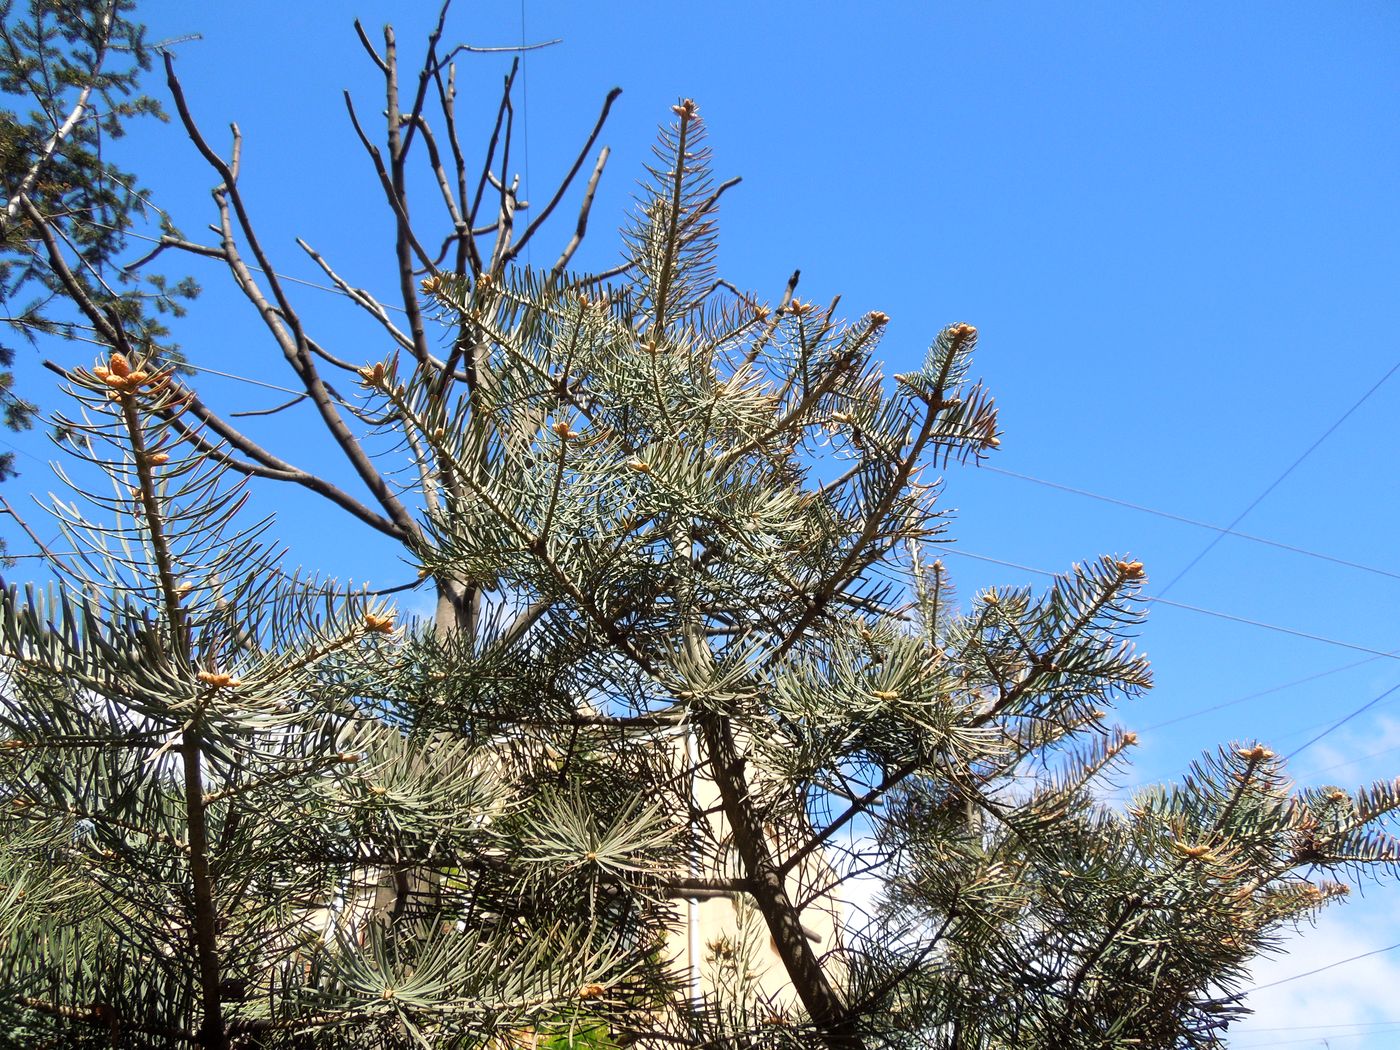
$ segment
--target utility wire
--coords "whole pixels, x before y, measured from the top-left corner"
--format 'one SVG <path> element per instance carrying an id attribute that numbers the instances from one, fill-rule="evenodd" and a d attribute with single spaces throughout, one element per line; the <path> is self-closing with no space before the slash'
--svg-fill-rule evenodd
<path id="1" fill-rule="evenodd" d="M 1181 570 L 1158 593 L 1164 595 L 1192 570 L 1227 535 L 1319 447 L 1356 411 L 1400 369 L 1400 360 L 1398 360 L 1345 411 L 1257 496 Z"/>
<path id="2" fill-rule="evenodd" d="M 527 195 L 531 195 L 530 170 L 528 98 L 528 50 L 526 46 L 526 0 L 520 0 L 520 42 L 522 133 L 524 161 L 523 167 L 524 185 Z M 532 239 L 525 243 L 527 267 L 532 268 Z"/>
<path id="3" fill-rule="evenodd" d="M 1314 634 L 1225 612 L 1165 599 L 1160 595 L 1143 597 L 1141 600 L 1305 639 L 1369 654 L 1373 658 L 1400 659 L 1400 652 L 1386 652 L 1361 645 Z M 306 396 L 303 391 L 204 366 L 184 362 L 182 366 L 193 370 L 295 396 Z M 939 551 L 1053 578 L 1057 574 L 1047 570 L 978 554 L 948 545 Z M 885 573 L 888 578 L 895 579 L 887 570 L 871 566 L 871 570 Z M 1253 698 L 1252 696 L 1218 706 L 1223 706 Z M 345 402 L 335 399 L 344 407 L 351 408 Z M 335 289 L 324 288 L 335 293 Z"/>
<path id="4" fill-rule="evenodd" d="M 982 462 L 977 469 L 1036 484 L 1041 486 L 1215 532 L 1221 537 L 1228 536 L 1393 579 L 1400 580 L 1400 572 L 1380 568 L 1263 537 L 1235 531 L 1230 527 L 1209 523 L 1171 512 L 1149 507 L 1129 501 L 995 466 Z"/>
<path id="5" fill-rule="evenodd" d="M 1326 737 L 1353 719 L 1381 702 L 1400 689 L 1400 682 L 1398 682 L 1329 725 L 1302 745 L 1290 752 L 1287 757 L 1290 761 L 1305 750 Z"/>
<path id="6" fill-rule="evenodd" d="M 1295 781 L 1303 781 L 1310 780 L 1333 770 L 1346 767 L 1368 761 L 1400 750 L 1400 745 L 1395 745 L 1357 757 L 1351 758 L 1319 768 L 1307 770 L 1302 773 L 1292 773 L 1291 775 Z"/>
<path id="7" fill-rule="evenodd" d="M 1261 1042 L 1238 1042 L 1232 1039 L 1228 1045 L 1231 1050 L 1252 1050 L 1252 1048 L 1270 1048 L 1309 1045 L 1315 1047 L 1330 1048 L 1334 1041 L 1364 1038 L 1385 1034 L 1385 1029 L 1316 1034 L 1292 1039 L 1283 1039 L 1271 1038 Z M 1307 1030 L 1304 1028 L 1297 1029 L 1283 1029 L 1288 1031 Z"/>
<path id="8" fill-rule="evenodd" d="M 1260 628 L 1308 640 L 1365 653 L 1378 657 L 1400 660 L 1400 653 L 1383 651 L 1366 646 L 1323 636 L 1222 611 L 1165 599 L 1159 595 L 1139 598 L 1142 602 L 1162 605 Z M 1058 574 L 1042 569 L 974 553 L 960 548 L 949 546 L 942 549 L 940 553 L 952 554 L 1053 578 Z"/>
<path id="9" fill-rule="evenodd" d="M 1356 961 L 1395 950 L 1400 948 L 1400 942 L 1391 945 L 1342 959 L 1308 971 L 1253 987 L 1250 993 L 1284 984 L 1330 970 L 1337 967 Z"/>
<path id="10" fill-rule="evenodd" d="M 1381 657 L 1369 656 L 1363 659 L 1276 685 L 1229 700 L 1193 710 L 1145 727 L 1143 731 L 1159 729 L 1252 700 L 1355 668 L 1375 661 Z M 1400 650 L 1391 655 L 1400 656 Z"/>
<path id="11" fill-rule="evenodd" d="M 1400 1025 L 1400 1020 L 1384 1020 L 1382 1021 L 1365 1021 L 1311 1025 L 1296 1025 L 1273 1027 L 1252 1027 L 1244 1033 L 1250 1035 L 1267 1032 L 1299 1032 L 1319 1030 L 1331 1030 L 1343 1028 L 1380 1027 L 1387 1027 Z"/>

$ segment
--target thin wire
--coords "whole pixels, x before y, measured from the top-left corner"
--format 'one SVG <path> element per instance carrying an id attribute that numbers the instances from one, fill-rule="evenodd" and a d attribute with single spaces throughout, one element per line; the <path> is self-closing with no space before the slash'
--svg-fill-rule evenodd
<path id="1" fill-rule="evenodd" d="M 1169 600 L 1159 596 L 1143 596 L 1138 601 L 1162 605 L 1260 628 L 1291 636 L 1390 659 L 1400 659 L 1400 652 L 1387 652 L 1362 645 L 1318 635 L 1279 625 L 1253 619 L 1226 612 Z M 950 546 L 942 549 L 940 553 L 952 554 L 1054 578 L 1057 574 L 1050 571 L 973 553 L 963 549 Z"/>
<path id="2" fill-rule="evenodd" d="M 529 130 L 528 117 L 528 51 L 526 47 L 526 0 L 520 0 L 521 50 L 520 54 L 522 91 L 521 97 L 523 150 L 524 158 L 524 182 L 527 195 L 532 193 L 530 178 Z M 532 268 L 532 237 L 525 245 L 527 267 Z"/>
<path id="3" fill-rule="evenodd" d="M 1230 1050 L 1249 1050 L 1249 1048 L 1268 1048 L 1306 1045 L 1330 1047 L 1333 1041 L 1348 1039 L 1366 1038 L 1375 1035 L 1384 1034 L 1384 1030 L 1365 1030 L 1313 1035 L 1295 1039 L 1279 1039 L 1271 1038 L 1261 1042 L 1237 1042 L 1232 1039 L 1229 1044 Z"/>
<path id="4" fill-rule="evenodd" d="M 344 297 L 345 293 L 341 289 L 274 271 L 269 271 L 251 263 L 245 263 L 249 269 L 281 280 Z M 162 244 L 162 238 L 157 238 L 88 219 L 86 224 L 119 233 L 132 238 L 154 244 Z M 376 302 L 388 309 L 400 313 L 407 313 L 405 309 L 376 298 Z"/>
<path id="5" fill-rule="evenodd" d="M 1290 761 L 1305 750 L 1326 737 L 1345 724 L 1376 705 L 1400 689 L 1399 681 L 1386 690 L 1361 705 L 1328 726 L 1305 743 L 1292 751 L 1287 757 Z"/>
<path id="6" fill-rule="evenodd" d="M 1145 727 L 1143 731 L 1149 731 L 1166 727 L 1187 720 L 1217 711 L 1319 679 L 1359 667 L 1379 659 L 1374 655 L 1359 660 L 1277 685 L 1230 700 L 1203 707 Z M 1393 655 L 1400 656 L 1400 651 L 1396 651 Z"/>
<path id="7" fill-rule="evenodd" d="M 1383 1027 L 1400 1025 L 1400 1020 L 1386 1020 L 1382 1021 L 1369 1021 L 1312 1025 L 1293 1025 L 1287 1026 L 1250 1028 L 1244 1034 L 1250 1035 L 1266 1032 L 1297 1032 L 1317 1030 L 1329 1030 L 1342 1028 Z"/>
<path id="8" fill-rule="evenodd" d="M 1284 984 L 1307 977 L 1356 961 L 1395 950 L 1400 948 L 1400 942 L 1336 961 L 1320 967 L 1271 982 L 1255 986 L 1251 989 L 1250 993 Z"/>
<path id="9" fill-rule="evenodd" d="M 1129 501 L 983 463 L 978 464 L 979 469 L 1090 499 L 1215 532 L 1223 536 L 1228 536 L 1394 579 L 1400 580 L 1400 573 L 1258 536 L 1234 531 L 1230 528 L 1202 521 L 1171 512 L 1149 507 Z"/>
<path id="10" fill-rule="evenodd" d="M 1302 781 L 1309 780 L 1336 769 L 1342 768 L 1368 761 L 1381 756 L 1400 750 L 1400 744 L 1364 755 L 1351 758 L 1319 768 L 1291 774 L 1295 781 Z"/>
<path id="11" fill-rule="evenodd" d="M 1365 402 L 1400 369 L 1400 360 L 1398 360 L 1368 389 L 1251 502 L 1182 569 L 1159 592 L 1164 595 L 1183 578 L 1232 530 L 1268 496 Z"/>

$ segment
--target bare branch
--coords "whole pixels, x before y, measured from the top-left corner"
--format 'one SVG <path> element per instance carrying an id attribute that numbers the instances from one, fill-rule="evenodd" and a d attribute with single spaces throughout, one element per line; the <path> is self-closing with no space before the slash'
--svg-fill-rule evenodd
<path id="1" fill-rule="evenodd" d="M 548 219 L 574 180 L 602 130 L 613 104 L 623 91 L 620 87 L 613 87 L 607 95 L 601 111 L 588 138 L 580 150 L 572 166 L 546 205 L 530 223 L 512 249 L 504 255 L 503 262 L 510 262 L 519 254 L 542 224 Z M 597 171 L 601 171 L 601 166 L 606 158 L 606 151 L 600 158 Z"/>
<path id="2" fill-rule="evenodd" d="M 342 293 L 373 316 L 390 335 L 399 346 L 411 352 L 415 349 L 413 341 L 390 320 L 387 309 L 365 289 L 353 287 L 340 276 L 321 255 L 302 238 L 297 238 L 295 243 L 305 251 Z"/>
<path id="3" fill-rule="evenodd" d="M 229 413 L 231 418 L 240 418 L 264 416 L 270 416 L 295 406 L 305 400 L 308 395 L 302 393 L 281 404 L 268 409 L 248 410 Z"/>
<path id="4" fill-rule="evenodd" d="M 368 138 L 360 124 L 350 94 L 346 91 L 343 96 L 354 128 L 362 144 L 371 158 L 386 195 L 387 200 L 399 221 L 406 229 L 409 225 L 408 218 L 403 209 L 402 203 L 395 193 L 393 183 L 384 165 L 381 151 Z M 438 272 L 430 257 L 409 229 L 406 236 L 418 258 L 431 273 Z"/>
<path id="5" fill-rule="evenodd" d="M 418 528 L 411 514 L 376 468 L 336 408 L 332 396 L 317 371 L 307 339 L 299 319 L 257 237 L 230 166 L 209 147 L 192 116 L 169 54 L 165 56 L 167 80 L 184 128 L 198 150 L 225 181 L 214 194 L 220 207 L 221 231 L 227 266 L 247 299 L 255 306 L 306 390 L 334 441 L 392 521 L 390 533 L 400 538 L 417 535 Z M 229 214 L 231 204 L 241 230 L 276 299 L 278 309 L 269 303 L 238 253 Z M 376 521 L 371 523 L 385 531 Z"/>
<path id="6" fill-rule="evenodd" d="M 382 72 L 387 72 L 388 70 L 384 60 L 378 53 L 369 39 L 359 19 L 354 19 L 353 26 L 362 45 L 367 53 Z"/>
<path id="7" fill-rule="evenodd" d="M 510 71 L 505 78 L 501 100 L 498 106 L 498 110 L 470 211 L 467 217 L 469 225 L 475 227 L 486 184 L 492 172 L 492 166 L 509 103 L 513 83 L 519 67 L 518 57 L 512 64 Z"/>
<path id="8" fill-rule="evenodd" d="M 593 201 L 604 167 L 610 154 L 610 147 L 605 146 L 600 152 L 593 171 L 586 186 L 574 233 L 551 270 L 552 275 L 562 274 L 580 245 L 585 235 Z"/>
<path id="9" fill-rule="evenodd" d="M 546 41 L 532 44 L 493 46 L 457 45 L 441 60 L 445 65 L 461 53 L 480 54 L 507 53 L 519 53 L 543 49 L 563 43 L 563 38 L 557 38 Z"/>
<path id="10" fill-rule="evenodd" d="M 226 261 L 226 255 L 222 249 L 184 240 L 170 235 L 165 235 L 158 240 L 156 246 L 147 253 L 136 260 L 122 267 L 125 272 L 133 272 L 138 270 L 153 260 L 168 248 L 173 248 L 193 254 Z"/>
<path id="11" fill-rule="evenodd" d="M 465 219 L 461 213 L 449 182 L 435 138 L 425 118 L 421 115 L 415 115 L 408 118 L 414 127 L 421 131 L 429 156 L 429 161 L 457 236 L 463 235 L 467 230 Z"/>

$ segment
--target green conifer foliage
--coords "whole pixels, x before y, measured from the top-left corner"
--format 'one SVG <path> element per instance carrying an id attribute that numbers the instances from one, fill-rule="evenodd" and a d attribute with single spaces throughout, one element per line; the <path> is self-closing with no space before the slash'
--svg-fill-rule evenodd
<path id="1" fill-rule="evenodd" d="M 190 278 L 171 280 L 157 272 L 140 281 L 122 268 L 129 230 L 148 220 L 160 220 L 163 233 L 174 230 L 150 203 L 134 175 L 111 162 L 111 141 L 123 137 L 129 119 L 164 115 L 154 99 L 139 93 L 141 75 L 151 66 L 143 26 L 131 20 L 135 0 L 0 0 L 0 190 L 5 202 L 0 217 L 0 303 L 5 327 L 33 345 L 41 335 L 88 342 L 92 327 L 73 306 L 74 289 L 124 322 L 130 340 L 150 348 L 168 341 L 161 315 L 180 315 L 199 289 Z M 14 345 L 0 341 L 0 416 L 11 430 L 30 426 L 37 407 L 13 390 Z M 59 269 L 51 264 L 47 244 L 71 253 L 72 265 Z M 0 479 L 16 472 L 11 453 L 0 454 Z"/>
<path id="2" fill-rule="evenodd" d="M 933 552 L 946 539 L 936 471 L 996 448 L 1000 432 L 991 397 L 972 377 L 977 330 L 960 322 L 938 332 L 921 368 L 885 377 L 875 357 L 888 318 L 874 311 L 851 321 L 790 294 L 771 308 L 715 275 L 716 201 L 699 112 L 689 100 L 677 104 L 625 235 L 626 265 L 616 280 L 505 267 L 434 273 L 421 286 L 425 308 L 457 339 L 472 380 L 457 384 L 441 360 L 407 354 L 363 367 L 356 413 L 410 459 L 399 495 L 420 510 L 403 542 L 424 576 L 478 596 L 470 619 L 402 628 L 366 597 L 287 574 L 261 546 L 216 440 L 189 422 L 190 390 L 113 336 L 111 359 L 71 378 L 82 411 L 69 423 L 79 504 L 55 507 L 74 551 L 52 594 L 6 590 L 0 620 L 7 683 L 0 711 L 0 991 L 22 1044 L 218 1047 L 932 1047 L 962 1050 L 1221 1047 L 1250 959 L 1344 890 L 1340 881 L 1390 872 L 1399 855 L 1383 828 L 1400 802 L 1396 784 L 1292 793 L 1275 754 L 1251 741 L 1206 757 L 1175 786 L 1141 792 L 1121 811 L 1096 797 L 1136 740 L 1108 712 L 1150 686 L 1148 662 L 1134 647 L 1146 570 L 1130 558 L 1100 557 L 1073 567 L 1046 590 L 992 589 L 960 607 Z M 683 946 L 687 915 L 729 902 L 734 924 L 707 944 L 705 966 Z M 869 916 L 837 903 L 862 876 L 884 886 Z"/>

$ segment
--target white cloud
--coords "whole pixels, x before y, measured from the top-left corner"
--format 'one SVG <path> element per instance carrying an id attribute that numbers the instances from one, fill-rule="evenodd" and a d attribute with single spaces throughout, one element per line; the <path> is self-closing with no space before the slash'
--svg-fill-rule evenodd
<path id="1" fill-rule="evenodd" d="M 1392 1050 L 1400 1031 L 1398 1027 L 1377 1027 L 1377 1023 L 1400 1021 L 1400 1005 L 1395 1001 L 1400 984 L 1400 949 L 1330 966 L 1357 955 L 1400 942 L 1400 918 L 1380 901 L 1384 895 L 1336 906 L 1320 917 L 1316 928 L 1306 928 L 1289 937 L 1286 953 L 1260 960 L 1254 971 L 1256 985 L 1263 986 L 1245 1000 L 1255 1014 L 1231 1028 L 1228 1041 L 1232 1050 L 1285 1045 L 1296 1047 L 1332 1046 L 1349 1050 Z M 1371 1030 L 1345 1026 L 1370 1026 Z"/>
<path id="2" fill-rule="evenodd" d="M 1390 715 L 1381 715 L 1366 723 L 1344 729 L 1309 748 L 1306 755 L 1290 763 L 1289 773 L 1300 783 L 1315 783 L 1360 784 L 1372 779 L 1392 775 L 1400 764 L 1395 752 L 1400 749 L 1400 720 Z"/>

